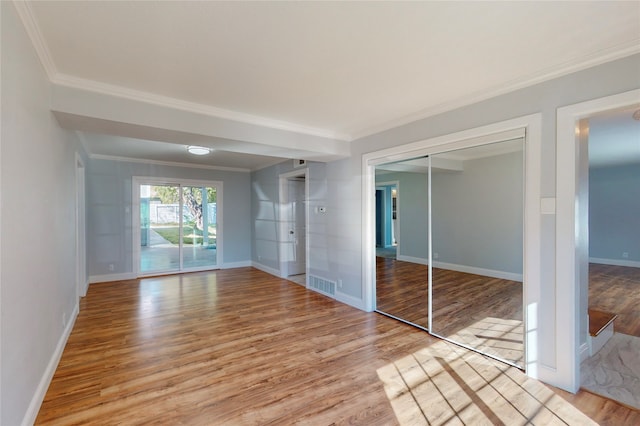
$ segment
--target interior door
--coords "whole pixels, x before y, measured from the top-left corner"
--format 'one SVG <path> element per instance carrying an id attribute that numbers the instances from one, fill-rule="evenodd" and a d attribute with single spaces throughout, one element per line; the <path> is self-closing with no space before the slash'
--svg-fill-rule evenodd
<path id="1" fill-rule="evenodd" d="M 306 203 L 305 178 L 292 178 L 288 180 L 288 194 L 290 218 L 289 219 L 289 238 L 292 249 L 292 255 L 289 261 L 288 268 L 288 275 L 298 275 L 306 273 Z"/>

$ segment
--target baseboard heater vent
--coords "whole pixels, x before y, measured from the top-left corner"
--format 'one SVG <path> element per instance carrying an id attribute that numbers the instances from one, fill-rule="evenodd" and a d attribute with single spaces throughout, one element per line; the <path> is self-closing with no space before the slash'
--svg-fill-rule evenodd
<path id="1" fill-rule="evenodd" d="M 321 293 L 329 295 L 335 295 L 336 289 L 336 282 L 312 275 L 309 275 L 309 286 L 313 289 Z"/>

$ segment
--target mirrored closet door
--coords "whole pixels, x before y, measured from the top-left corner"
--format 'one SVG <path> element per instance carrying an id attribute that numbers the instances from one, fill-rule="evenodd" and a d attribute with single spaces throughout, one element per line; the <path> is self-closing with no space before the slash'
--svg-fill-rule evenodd
<path id="1" fill-rule="evenodd" d="M 432 302 L 431 333 L 519 366 L 524 366 L 523 305 L 523 267 L 524 143 L 522 139 L 508 141 L 437 154 L 431 157 L 431 202 L 432 260 L 430 269 Z"/>
<path id="2" fill-rule="evenodd" d="M 524 138 L 437 153 L 432 155 L 376 166 L 376 310 L 426 330 L 430 333 L 520 367 L 524 366 L 523 295 Z M 391 251 L 384 242 L 385 222 L 390 216 L 394 218 L 396 244 Z M 396 188 L 395 217 L 385 188 Z"/>

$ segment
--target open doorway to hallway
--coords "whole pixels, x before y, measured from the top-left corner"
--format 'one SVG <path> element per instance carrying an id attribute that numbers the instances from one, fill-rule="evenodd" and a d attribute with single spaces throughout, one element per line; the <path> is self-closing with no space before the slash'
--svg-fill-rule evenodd
<path id="1" fill-rule="evenodd" d="M 280 271 L 281 276 L 306 287 L 307 283 L 308 251 L 308 222 L 309 218 L 308 205 L 308 168 L 280 175 L 280 200 L 281 204 L 280 217 L 280 246 L 281 250 Z"/>
<path id="2" fill-rule="evenodd" d="M 585 136 L 581 141 L 582 147 L 588 147 L 588 165 L 581 165 L 581 181 L 586 187 L 582 191 L 588 199 L 588 264 L 586 274 L 588 278 L 589 356 L 581 365 L 582 387 L 640 410 L 640 103 L 621 108 L 600 112 L 580 120 L 580 129 Z"/>
<path id="3" fill-rule="evenodd" d="M 601 297 L 614 299 L 613 282 L 610 278 L 604 278 L 608 283 L 594 295 L 589 282 L 596 275 L 590 274 L 590 262 L 594 265 L 603 264 L 599 259 L 611 256 L 617 263 L 633 261 L 630 257 L 632 253 L 640 251 L 638 239 L 631 236 L 638 228 L 637 221 L 638 213 L 633 214 L 634 207 L 626 206 L 622 212 L 619 208 L 610 211 L 605 220 L 614 219 L 616 226 L 628 224 L 626 236 L 618 239 L 612 247 L 614 254 L 595 253 L 608 248 L 597 240 L 597 232 L 589 236 L 590 222 L 599 222 L 594 205 L 589 207 L 592 190 L 601 184 L 590 178 L 589 156 L 590 122 L 604 116 L 627 111 L 627 120 L 634 120 L 635 111 L 640 110 L 640 89 L 559 108 L 557 115 L 557 151 L 556 226 L 559 231 L 556 237 L 556 281 L 568 284 L 558 291 L 561 297 L 575 301 L 575 306 L 557 314 L 566 325 L 561 331 L 565 335 L 571 349 L 574 365 L 566 365 L 567 369 L 573 370 L 575 380 L 574 390 L 582 387 L 595 393 L 606 394 L 608 389 L 612 392 L 605 396 L 615 399 L 625 395 L 636 397 L 624 402 L 631 406 L 638 404 L 637 397 L 640 393 L 639 384 L 640 347 L 635 349 L 629 344 L 615 356 L 614 364 L 606 367 L 602 355 L 615 351 L 608 348 L 610 342 L 615 342 L 615 324 L 606 320 L 594 336 L 590 335 L 591 320 L 601 315 L 589 311 L 592 302 Z M 635 170 L 640 166 L 640 138 L 636 136 L 633 149 L 618 157 Z M 637 191 L 637 187 L 628 182 L 615 188 L 609 187 L 604 193 L 608 198 L 623 191 Z M 624 237 L 632 237 L 631 249 L 620 249 L 625 244 Z M 588 377 L 590 373 L 584 368 L 589 363 L 594 368 L 593 380 Z M 619 266 L 635 268 L 633 265 L 607 265 L 607 269 Z M 601 267 L 595 266 L 591 270 L 594 274 Z M 610 242 L 615 240 L 610 235 L 605 239 Z M 590 383 L 598 385 L 599 389 L 593 388 Z M 604 204 L 611 204 L 613 200 L 609 200 Z M 618 310 L 623 304 L 617 303 Z M 631 214 L 625 218 L 618 216 Z M 623 296 L 620 301 L 628 299 Z"/>

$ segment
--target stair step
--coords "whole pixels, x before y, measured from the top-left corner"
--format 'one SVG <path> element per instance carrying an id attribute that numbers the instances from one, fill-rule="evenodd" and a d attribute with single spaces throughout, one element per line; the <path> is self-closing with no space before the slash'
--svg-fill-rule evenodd
<path id="1" fill-rule="evenodd" d="M 617 318 L 617 314 L 597 310 L 593 309 L 588 309 L 589 321 L 589 331 L 590 335 L 595 337 L 599 334 L 610 324 Z"/>

